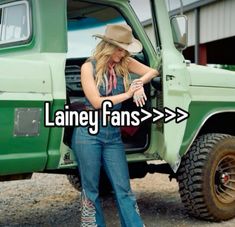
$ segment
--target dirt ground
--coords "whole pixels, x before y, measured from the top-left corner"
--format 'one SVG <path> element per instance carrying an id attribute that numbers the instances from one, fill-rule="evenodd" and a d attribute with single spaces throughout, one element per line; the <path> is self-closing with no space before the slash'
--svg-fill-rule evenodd
<path id="1" fill-rule="evenodd" d="M 0 226 L 50 226 L 54 227 L 65 226 L 79 226 L 80 202 L 80 193 L 74 189 L 69 183 L 65 175 L 35 174 L 31 180 L 4 182 L 0 182 Z M 132 180 L 131 182 L 133 190 L 136 195 L 142 216 L 147 227 L 173 227 L 171 226 L 186 227 L 198 226 L 207 227 L 235 227 L 235 219 L 220 223 L 212 223 L 195 219 L 187 215 L 181 202 L 178 191 L 178 183 L 174 180 L 170 182 L 167 175 L 159 174 L 148 174 L 145 178 Z M 107 223 L 107 227 L 116 227 L 120 226 L 117 211 L 112 196 L 107 196 L 101 199 Z"/>

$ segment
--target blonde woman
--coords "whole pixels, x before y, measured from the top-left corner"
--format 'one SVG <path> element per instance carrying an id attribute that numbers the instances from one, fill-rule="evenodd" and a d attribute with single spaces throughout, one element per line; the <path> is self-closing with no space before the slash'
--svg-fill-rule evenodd
<path id="1" fill-rule="evenodd" d="M 124 146 L 121 139 L 120 129 L 109 124 L 107 127 L 103 127 L 100 121 L 100 129 L 97 135 L 90 135 L 86 127 L 79 127 L 74 130 L 72 141 L 72 147 L 77 158 L 83 191 L 82 192 L 82 201 L 81 226 L 105 226 L 105 222 L 99 200 L 99 181 L 101 164 L 103 166 L 114 190 L 120 216 L 121 226 L 126 227 L 143 227 L 144 225 L 139 213 L 135 197 L 131 190 L 127 163 L 125 155 Z M 113 104 L 113 110 L 120 110 L 122 102 L 133 97 L 137 106 L 143 106 L 146 100 L 143 84 L 148 82 L 154 77 L 158 75 L 157 71 L 137 61 L 130 56 L 130 53 L 136 53 L 142 51 L 142 44 L 136 39 L 133 36 L 131 28 L 127 25 L 107 25 L 104 35 L 94 35 L 102 40 L 97 46 L 92 57 L 82 65 L 81 72 L 81 81 L 86 100 L 85 103 L 87 109 L 101 109 L 103 101 L 110 100 Z M 141 77 L 136 80 L 135 79 L 129 87 L 129 72 L 137 74 Z"/>

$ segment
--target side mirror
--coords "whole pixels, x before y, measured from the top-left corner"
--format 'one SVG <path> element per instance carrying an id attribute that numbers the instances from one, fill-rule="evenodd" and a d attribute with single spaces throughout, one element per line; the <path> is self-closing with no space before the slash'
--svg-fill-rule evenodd
<path id="1" fill-rule="evenodd" d="M 184 50 L 187 46 L 187 42 L 188 24 L 187 17 L 183 15 L 177 15 L 172 17 L 171 16 L 170 22 L 171 20 L 171 24 L 173 39 L 174 43 L 177 49 L 181 51 Z"/>

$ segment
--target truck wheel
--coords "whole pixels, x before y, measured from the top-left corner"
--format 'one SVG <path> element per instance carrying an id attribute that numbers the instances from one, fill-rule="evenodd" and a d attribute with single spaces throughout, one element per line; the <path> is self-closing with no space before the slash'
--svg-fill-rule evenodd
<path id="1" fill-rule="evenodd" d="M 189 151 L 182 159 L 177 178 L 179 185 L 179 190 L 183 204 L 184 204 L 188 213 L 198 218 L 214 221 L 220 221 L 229 219 L 235 217 L 235 137 L 223 134 L 207 134 L 201 136 L 194 142 Z"/>
<path id="2" fill-rule="evenodd" d="M 78 175 L 67 175 L 67 178 L 71 185 L 77 190 L 81 192 L 82 190 L 80 178 Z"/>

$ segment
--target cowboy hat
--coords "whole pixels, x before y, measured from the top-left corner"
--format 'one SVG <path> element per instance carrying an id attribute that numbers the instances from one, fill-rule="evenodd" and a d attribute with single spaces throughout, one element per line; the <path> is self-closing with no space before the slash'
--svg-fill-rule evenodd
<path id="1" fill-rule="evenodd" d="M 93 35 L 98 38 L 100 38 L 107 42 L 122 48 L 126 50 L 131 53 L 137 53 L 141 51 L 142 49 L 142 45 L 139 40 L 135 39 L 132 33 L 132 31 L 131 27 L 125 24 L 109 24 L 111 25 L 107 25 L 104 35 L 97 34 Z"/>

